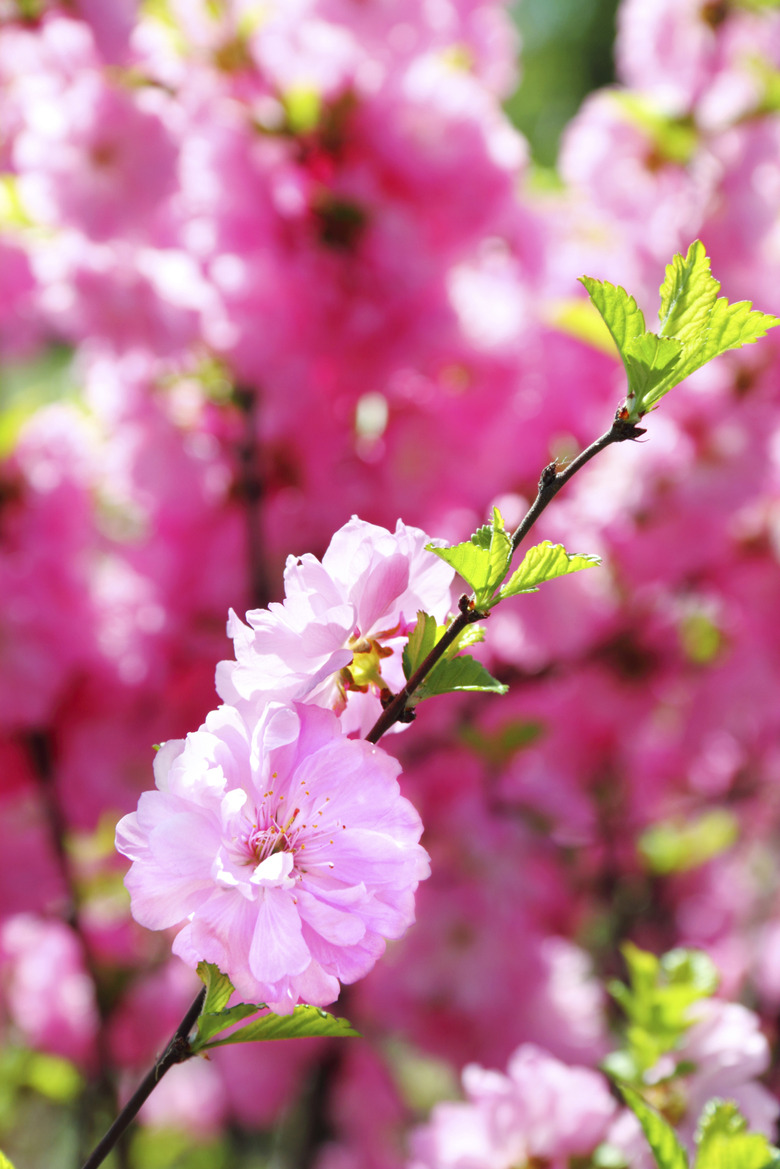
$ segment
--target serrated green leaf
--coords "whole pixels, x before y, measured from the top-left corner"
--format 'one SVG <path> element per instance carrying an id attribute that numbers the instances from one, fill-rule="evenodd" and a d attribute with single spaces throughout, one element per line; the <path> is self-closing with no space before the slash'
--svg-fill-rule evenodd
<path id="1" fill-rule="evenodd" d="M 780 1152 L 770 1144 L 765 1136 L 748 1132 L 747 1123 L 734 1102 L 714 1099 L 707 1103 L 700 1119 L 695 1139 L 698 1146 L 694 1169 L 774 1169 L 780 1162 Z"/>
<path id="2" fill-rule="evenodd" d="M 681 359 L 683 348 L 678 339 L 660 337 L 652 333 L 648 333 L 628 343 L 623 357 L 628 376 L 629 391 L 627 395 L 627 401 L 630 407 L 633 401 L 647 402 L 655 390 L 669 378 Z"/>
<path id="3" fill-rule="evenodd" d="M 203 1006 L 202 1013 L 216 1014 L 223 1010 L 234 991 L 234 987 L 228 976 L 222 973 L 215 964 L 202 961 L 197 966 L 197 975 L 206 986 L 207 991 Z"/>
<path id="4" fill-rule="evenodd" d="M 484 589 L 476 594 L 476 602 L 478 606 L 487 604 L 498 586 L 505 578 L 512 557 L 513 551 L 511 540 L 506 532 L 503 518 L 498 508 L 494 507 L 491 540 L 489 551 L 489 575 Z"/>
<path id="5" fill-rule="evenodd" d="M 225 1038 L 204 1045 L 203 1050 L 221 1046 L 243 1043 L 293 1038 L 318 1037 L 353 1037 L 361 1034 L 352 1028 L 348 1020 L 335 1017 L 317 1007 L 306 1005 L 300 1005 L 289 1015 L 268 1014 L 249 1023 Z"/>
<path id="6" fill-rule="evenodd" d="M 552 579 L 601 564 L 600 557 L 577 554 L 568 554 L 563 546 L 546 540 L 527 551 L 519 567 L 500 591 L 496 599 L 501 600 L 511 596 L 538 591 L 540 584 Z"/>
<path id="7" fill-rule="evenodd" d="M 677 254 L 668 266 L 660 290 L 659 333 L 646 331 L 644 319 L 633 298 L 622 288 L 588 277 L 581 278 L 593 303 L 601 314 L 616 344 L 625 368 L 628 382 L 626 421 L 635 422 L 655 406 L 668 391 L 710 360 L 728 350 L 756 341 L 780 322 L 776 317 L 753 310 L 749 301 L 730 305 L 726 298 L 718 298 L 720 285 L 710 272 L 710 262 L 702 242 L 695 240 L 684 257 Z"/>
<path id="8" fill-rule="evenodd" d="M 493 507 L 493 524 L 481 526 L 471 537 L 469 542 L 443 548 L 428 544 L 425 549 L 433 552 L 452 566 L 473 589 L 477 607 L 487 607 L 491 597 L 506 575 L 513 552 L 511 540 L 506 532 L 503 518 L 498 508 Z"/>
<path id="9" fill-rule="evenodd" d="M 720 286 L 711 274 L 709 258 L 701 241 L 695 240 L 690 246 L 685 257 L 680 254 L 675 255 L 666 269 L 665 278 L 659 290 L 661 301 L 659 312 L 659 332 L 661 336 L 678 338 L 687 349 L 697 345 L 707 326 Z"/>
<path id="10" fill-rule="evenodd" d="M 242 1003 L 215 1013 L 202 1013 L 197 1020 L 198 1035 L 191 1043 L 193 1052 L 200 1050 L 207 1046 L 212 1037 L 264 1009 L 264 1004 L 252 1004 Z"/>
<path id="11" fill-rule="evenodd" d="M 413 699 L 415 703 L 429 697 L 459 691 L 481 691 L 505 694 L 509 688 L 497 680 L 487 671 L 483 665 L 470 656 L 465 654 L 449 659 L 445 658 L 433 669 L 422 684 L 415 692 Z"/>
<path id="12" fill-rule="evenodd" d="M 479 548 L 489 551 L 491 544 L 493 532 L 492 524 L 485 524 L 476 530 L 470 538 L 471 542 Z"/>
<path id="13" fill-rule="evenodd" d="M 617 1085 L 627 1105 L 637 1118 L 653 1153 L 658 1169 L 688 1169 L 688 1158 L 687 1153 L 673 1129 L 657 1111 L 648 1105 L 636 1091 L 622 1084 Z"/>
<path id="14" fill-rule="evenodd" d="M 725 297 L 721 297 L 715 303 L 709 322 L 700 364 L 725 351 L 752 343 L 766 335 L 769 329 L 780 323 L 777 317 L 752 309 L 752 302 L 742 301 L 730 304 Z"/>
<path id="15" fill-rule="evenodd" d="M 417 622 L 403 651 L 402 660 L 405 678 L 408 680 L 423 662 L 435 645 L 437 640 L 437 623 L 434 617 L 420 610 L 417 614 Z"/>
<path id="16" fill-rule="evenodd" d="M 647 334 L 645 319 L 634 298 L 623 287 L 583 275 L 580 280 L 588 292 L 590 299 L 599 312 L 622 356 L 627 344 Z"/>
<path id="17" fill-rule="evenodd" d="M 449 547 L 440 547 L 430 544 L 426 545 L 426 549 L 432 552 L 454 568 L 457 572 L 476 593 L 484 589 L 490 574 L 490 556 L 489 549 L 477 546 L 470 541 Z"/>

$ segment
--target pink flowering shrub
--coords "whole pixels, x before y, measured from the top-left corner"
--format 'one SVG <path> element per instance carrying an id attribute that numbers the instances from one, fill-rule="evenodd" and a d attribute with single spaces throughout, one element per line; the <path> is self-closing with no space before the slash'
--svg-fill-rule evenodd
<path id="1" fill-rule="evenodd" d="M 194 968 L 203 959 L 220 967 L 246 1001 L 264 1002 L 276 1012 L 287 1013 L 300 1001 L 323 1006 L 337 999 L 340 982 L 349 983 L 365 975 L 384 950 L 386 939 L 400 936 L 413 920 L 415 888 L 428 873 L 428 856 L 419 844 L 422 825 L 412 806 L 400 794 L 397 779 L 399 765 L 379 748 L 343 738 L 336 716 L 313 706 L 269 704 L 259 718 L 246 722 L 236 709 L 224 706 L 211 714 L 198 732 L 163 745 L 155 761 L 156 791 L 142 794 L 138 811 L 123 818 L 117 829 L 117 848 L 134 862 L 126 878 L 135 918 L 151 930 L 184 924 L 173 942 L 174 951 Z"/>
<path id="2" fill-rule="evenodd" d="M 539 535 L 601 555 L 602 568 L 519 598 L 491 615 L 479 659 L 511 689 L 504 699 L 464 693 L 421 704 L 414 728 L 371 748 L 362 740 L 404 684 L 403 653 L 421 608 L 443 624 L 464 589 L 449 567 L 423 550 L 428 535 L 462 541 L 499 505 L 511 529 L 524 515 L 546 464 L 564 468 L 603 429 L 625 392 L 623 369 L 575 281 L 584 271 L 627 286 L 651 319 L 664 263 L 698 235 L 728 296 L 780 308 L 778 11 L 747 0 L 621 0 L 614 85 L 589 96 L 564 133 L 556 185 L 540 183 L 528 146 L 504 112 L 520 67 L 512 8 L 501 0 L 224 0 L 0 0 L 0 933 L 0 1078 L 11 1102 L 0 1117 L 0 1145 L 19 1166 L 35 1161 L 12 1131 L 32 1093 L 20 1067 L 37 1052 L 62 1055 L 85 1075 L 81 1115 L 105 1116 L 128 1097 L 186 1009 L 200 959 L 222 967 L 243 997 L 289 1012 L 302 1000 L 339 1006 L 365 1038 L 334 1050 L 325 1039 L 224 1047 L 170 1075 L 141 1124 L 196 1131 L 216 1163 L 266 1155 L 272 1126 L 280 1162 L 308 1159 L 311 1169 L 401 1169 L 411 1127 L 432 1112 L 423 1163 L 457 1163 L 445 1107 L 465 1064 L 514 1070 L 469 1072 L 467 1098 L 451 1115 L 488 1158 L 590 1159 L 608 1111 L 596 1066 L 617 1040 L 605 987 L 627 938 L 654 952 L 697 945 L 717 960 L 724 999 L 744 997 L 757 1015 L 716 1003 L 679 1043 L 696 1064 L 668 1081 L 687 1142 L 710 1090 L 733 1095 L 755 1128 L 771 1135 L 780 1074 L 771 1041 L 776 1037 L 780 732 L 777 568 L 780 555 L 780 402 L 775 335 L 697 372 L 649 418 L 646 441 L 604 452 L 554 500 Z M 632 1127 L 631 1169 L 646 1159 L 644 1139 L 623 1110 L 609 1132 Z M 605 1104 L 588 1114 L 574 1083 Z M 127 1156 L 146 1165 L 148 1131 Z"/>

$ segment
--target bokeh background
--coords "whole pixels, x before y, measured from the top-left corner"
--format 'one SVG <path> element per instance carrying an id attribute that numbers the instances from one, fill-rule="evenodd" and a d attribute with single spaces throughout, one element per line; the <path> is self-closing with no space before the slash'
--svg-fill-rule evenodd
<path id="1" fill-rule="evenodd" d="M 215 704 L 214 665 L 231 654 L 225 616 L 281 598 L 285 557 L 322 551 L 350 514 L 393 528 L 398 517 L 446 540 L 464 539 L 499 504 L 511 525 L 524 513 L 543 465 L 570 457 L 607 428 L 623 393 L 619 364 L 576 279 L 584 273 L 626 285 L 653 320 L 665 263 L 701 237 L 727 297 L 780 313 L 780 15 L 774 2 L 651 0 L 499 3 L 495 0 L 224 0 L 0 1 L 0 1145 L 18 1168 L 77 1165 L 176 1027 L 198 984 L 160 936 L 132 922 L 113 827 L 152 782 L 153 745 L 195 729 Z M 649 418 L 647 441 L 608 450 L 554 502 L 536 534 L 603 557 L 604 566 L 506 606 L 489 621 L 484 657 L 510 694 L 433 700 L 389 746 L 404 762 L 404 790 L 421 811 L 434 873 L 418 893 L 418 923 L 338 1005 L 365 1037 L 340 1046 L 312 1040 L 233 1049 L 173 1069 L 112 1164 L 153 1169 L 399 1169 L 409 1163 L 410 1135 L 438 1101 L 457 1098 L 465 1064 L 502 1068 L 520 1043 L 534 1042 L 562 1061 L 594 1068 L 613 1044 L 614 1014 L 604 990 L 627 938 L 657 952 L 679 944 L 705 948 L 720 969 L 722 994 L 750 1004 L 776 1052 L 780 938 L 777 863 L 780 761 L 780 382 L 773 334 L 694 375 Z"/>

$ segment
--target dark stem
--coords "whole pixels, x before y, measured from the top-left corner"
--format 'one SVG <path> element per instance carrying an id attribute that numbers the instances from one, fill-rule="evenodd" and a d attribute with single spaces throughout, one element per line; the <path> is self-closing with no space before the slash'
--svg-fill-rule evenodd
<path id="1" fill-rule="evenodd" d="M 647 431 L 621 419 L 618 412 L 610 429 L 578 455 L 565 469 L 559 471 L 555 462 L 545 467 L 540 477 L 538 485 L 538 493 L 534 502 L 512 536 L 512 547 L 514 552 L 547 506 L 564 485 L 584 466 L 599 453 L 607 447 L 619 442 L 636 439 Z"/>
<path id="2" fill-rule="evenodd" d="M 261 470 L 257 431 L 258 395 L 253 389 L 236 385 L 234 392 L 234 398 L 244 418 L 244 432 L 238 447 L 239 475 L 238 484 L 245 510 L 250 608 L 266 608 L 271 598 L 267 574 L 265 550 L 262 527 L 262 505 L 265 487 Z"/>
<path id="3" fill-rule="evenodd" d="M 404 718 L 407 702 L 445 652 L 467 626 L 485 617 L 485 613 L 481 610 L 471 607 L 470 599 L 464 595 L 459 600 L 459 613 L 440 640 L 429 653 L 401 690 L 389 702 L 366 737 L 367 741 L 375 744 L 389 728 Z"/>
<path id="4" fill-rule="evenodd" d="M 66 901 L 62 917 L 79 941 L 84 968 L 93 985 L 99 1021 L 95 1041 L 97 1061 L 97 1075 L 89 1082 L 81 1098 L 77 1122 L 81 1155 L 89 1148 L 93 1134 L 88 1120 L 97 1106 L 104 1105 L 111 1115 L 116 1109 L 116 1092 L 111 1070 L 111 1062 L 106 1040 L 108 1007 L 101 985 L 100 973 L 80 916 L 77 879 L 66 843 L 68 827 L 56 786 L 54 751 L 51 732 L 43 729 L 29 731 L 24 738 L 38 783 L 51 841 L 65 889 Z"/>
<path id="5" fill-rule="evenodd" d="M 638 438 L 645 430 L 621 419 L 618 412 L 610 429 L 583 451 L 563 471 L 558 471 L 556 462 L 544 467 L 539 480 L 537 497 L 511 538 L 513 552 L 557 493 L 576 473 L 601 451 L 612 444 Z M 389 700 L 383 711 L 366 737 L 367 741 L 375 744 L 395 723 L 408 718 L 407 703 L 428 674 L 459 635 L 468 625 L 487 617 L 489 613 L 476 608 L 467 596 L 461 596 L 459 603 L 459 613 L 442 638 L 433 648 L 403 688 Z"/>
<path id="6" fill-rule="evenodd" d="M 97 1169 L 124 1133 L 162 1077 L 175 1064 L 184 1062 L 192 1056 L 189 1038 L 190 1033 L 201 1012 L 206 993 L 205 985 L 197 995 L 162 1055 L 151 1069 L 123 1108 L 110 1128 L 83 1165 L 83 1169 Z"/>

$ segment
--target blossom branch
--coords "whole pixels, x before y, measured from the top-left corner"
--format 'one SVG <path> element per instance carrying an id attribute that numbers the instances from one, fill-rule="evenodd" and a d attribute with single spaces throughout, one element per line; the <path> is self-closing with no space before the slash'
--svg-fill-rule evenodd
<path id="1" fill-rule="evenodd" d="M 646 430 L 624 420 L 619 411 L 615 416 L 611 428 L 584 450 L 563 470 L 559 471 L 555 462 L 546 466 L 540 475 L 537 497 L 512 536 L 512 548 L 514 552 L 553 498 L 574 475 L 601 451 L 618 442 L 638 439 Z M 367 741 L 375 744 L 394 724 L 409 718 L 407 705 L 416 690 L 467 626 L 488 616 L 487 612 L 475 606 L 472 600 L 464 595 L 459 600 L 459 612 L 441 639 L 432 649 L 402 689 L 388 701 L 382 713 L 366 736 Z"/>
<path id="2" fill-rule="evenodd" d="M 260 454 L 257 433 L 258 398 L 254 390 L 237 385 L 234 390 L 234 398 L 243 415 L 244 433 L 237 452 L 239 464 L 239 487 L 246 515 L 247 559 L 250 607 L 267 607 L 271 596 L 267 572 L 262 526 L 262 504 L 265 486 L 259 462 Z"/>
<path id="3" fill-rule="evenodd" d="M 79 1147 L 83 1152 L 89 1148 L 89 1116 L 96 1104 L 102 1102 L 113 1112 L 116 1107 L 116 1088 L 111 1072 L 111 1062 L 106 1040 L 107 1004 L 101 983 L 100 974 L 79 910 L 78 881 L 66 843 L 68 834 L 67 821 L 58 794 L 55 773 L 54 749 L 51 731 L 39 729 L 28 732 L 25 737 L 25 744 L 38 782 L 51 843 L 63 882 L 66 899 L 62 915 L 63 920 L 77 938 L 85 971 L 92 983 L 99 1022 L 95 1037 L 95 1047 L 97 1058 L 97 1072 L 81 1097 L 78 1121 Z"/>
<path id="4" fill-rule="evenodd" d="M 411 697 L 446 651 L 468 625 L 484 618 L 487 614 L 480 609 L 472 607 L 470 599 L 465 594 L 459 600 L 459 613 L 440 640 L 429 653 L 405 685 L 389 702 L 366 737 L 367 741 L 375 744 L 390 727 L 408 717 L 407 704 Z"/>
<path id="5" fill-rule="evenodd" d="M 624 420 L 618 410 L 609 430 L 585 449 L 569 464 L 563 470 L 559 471 L 555 462 L 548 464 L 543 470 L 539 480 L 537 496 L 525 516 L 512 535 L 512 548 L 514 552 L 548 505 L 565 484 L 584 466 L 601 451 L 613 444 L 629 440 L 635 440 L 645 433 L 645 429 Z"/>
<path id="6" fill-rule="evenodd" d="M 185 1062 L 193 1055 L 190 1045 L 190 1033 L 201 1012 L 206 994 L 205 985 L 199 992 L 181 1022 L 162 1055 L 147 1074 L 107 1132 L 83 1165 L 83 1169 L 97 1169 L 113 1149 L 162 1077 L 175 1064 Z"/>

